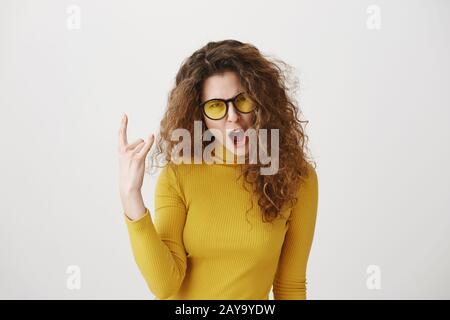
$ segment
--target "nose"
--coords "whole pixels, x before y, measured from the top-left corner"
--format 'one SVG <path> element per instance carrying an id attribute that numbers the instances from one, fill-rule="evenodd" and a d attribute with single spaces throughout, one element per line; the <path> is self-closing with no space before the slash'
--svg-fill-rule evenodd
<path id="1" fill-rule="evenodd" d="M 238 112 L 235 108 L 233 103 L 231 102 L 229 102 L 229 106 L 228 113 L 227 117 L 229 122 L 235 122 L 239 119 L 239 115 Z"/>

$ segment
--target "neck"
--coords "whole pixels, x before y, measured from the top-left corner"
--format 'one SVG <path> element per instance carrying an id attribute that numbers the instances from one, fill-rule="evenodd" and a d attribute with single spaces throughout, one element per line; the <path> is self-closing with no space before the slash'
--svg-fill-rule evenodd
<path id="1" fill-rule="evenodd" d="M 215 163 L 227 165 L 239 165 L 245 163 L 245 155 L 235 155 L 231 150 L 227 149 L 225 145 L 219 142 L 216 142 L 220 145 L 216 148 L 218 152 L 214 154 L 215 162 Z"/>

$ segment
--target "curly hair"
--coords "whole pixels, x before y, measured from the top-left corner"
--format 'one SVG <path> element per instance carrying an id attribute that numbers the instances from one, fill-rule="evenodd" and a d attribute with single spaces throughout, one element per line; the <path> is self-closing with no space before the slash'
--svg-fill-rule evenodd
<path id="1" fill-rule="evenodd" d="M 199 105 L 201 97 L 203 83 L 209 76 L 227 71 L 234 71 L 238 76 L 243 87 L 251 99 L 256 105 L 256 114 L 253 128 L 257 130 L 262 129 L 279 129 L 279 168 L 276 174 L 270 175 L 260 175 L 261 164 L 242 164 L 241 176 L 253 187 L 253 191 L 257 196 L 259 205 L 263 214 L 262 220 L 268 223 L 281 216 L 281 212 L 285 206 L 293 206 L 298 201 L 297 192 L 300 185 L 307 176 L 309 165 L 307 143 L 308 138 L 303 126 L 309 122 L 300 120 L 301 113 L 293 95 L 295 85 L 291 88 L 288 70 L 292 68 L 281 60 L 263 55 L 254 45 L 230 39 L 221 41 L 208 43 L 184 60 L 176 76 L 175 86 L 169 93 L 166 111 L 160 123 L 160 131 L 156 139 L 156 146 L 152 155 L 152 165 L 162 155 L 166 162 L 170 162 L 173 149 L 176 143 L 170 139 L 172 131 L 178 128 L 187 129 L 193 137 L 194 121 L 202 121 L 202 126 L 206 127 Z"/>

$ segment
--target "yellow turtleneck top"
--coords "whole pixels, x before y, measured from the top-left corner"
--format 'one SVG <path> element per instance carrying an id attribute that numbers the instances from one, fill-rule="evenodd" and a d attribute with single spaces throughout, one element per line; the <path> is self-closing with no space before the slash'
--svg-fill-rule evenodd
<path id="1" fill-rule="evenodd" d="M 251 195 L 251 186 L 245 181 L 247 192 L 243 185 L 243 177 L 238 178 L 241 166 L 237 163 L 191 164 L 178 164 L 170 163 L 161 170 L 156 184 L 155 195 L 155 221 L 153 222 L 148 207 L 141 218 L 133 221 L 124 215 L 135 261 L 149 288 L 157 299 L 165 300 L 218 299 L 241 300 L 268 300 L 273 285 L 273 299 L 306 299 L 306 269 L 314 233 L 318 201 L 318 183 L 314 167 L 309 166 L 309 175 L 299 188 L 297 204 L 292 208 L 283 210 L 282 214 L 290 219 L 276 219 L 271 223 L 263 222 L 255 193 Z M 231 153 L 227 152 L 219 160 L 226 160 Z"/>

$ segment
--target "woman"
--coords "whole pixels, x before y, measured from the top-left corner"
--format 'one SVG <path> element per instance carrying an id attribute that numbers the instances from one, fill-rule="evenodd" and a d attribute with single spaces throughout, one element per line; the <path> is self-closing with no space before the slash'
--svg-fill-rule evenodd
<path id="1" fill-rule="evenodd" d="M 155 223 L 143 202 L 141 191 L 147 155 L 154 141 L 154 135 L 128 144 L 126 134 L 128 118 L 124 115 L 119 133 L 120 195 L 135 260 L 149 288 L 158 299 L 268 299 L 272 285 L 274 299 L 306 299 L 306 270 L 315 227 L 318 197 L 318 185 L 316 171 L 307 159 L 306 134 L 298 115 L 300 111 L 289 95 L 286 77 L 281 68 L 282 61 L 271 61 L 260 53 L 253 45 L 232 40 L 210 43 L 193 53 L 182 65 L 176 77 L 176 83 L 169 95 L 168 106 L 160 125 L 160 132 L 152 157 L 152 164 L 162 158 L 166 164 L 161 171 L 157 181 L 155 193 Z M 262 161 L 248 162 L 251 148 L 249 136 L 232 137 L 231 132 L 238 134 L 251 130 L 271 130 L 278 134 L 269 136 L 271 141 L 278 140 L 279 150 L 275 150 L 272 143 L 260 143 L 263 136 L 258 136 L 258 147 L 268 154 L 277 152 L 277 169 L 270 174 L 263 174 L 261 170 L 268 165 Z M 214 142 L 213 161 L 197 161 L 206 153 L 199 153 L 193 144 L 182 144 L 187 152 L 175 161 L 179 143 L 173 139 L 174 130 L 182 129 L 195 139 L 195 123 L 201 123 L 203 136 L 211 130 L 213 136 L 201 138 L 201 147 L 206 148 Z"/>

